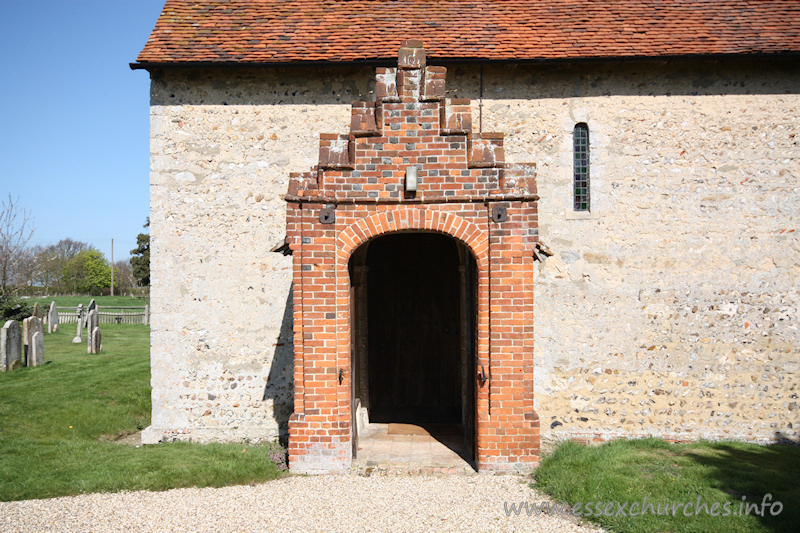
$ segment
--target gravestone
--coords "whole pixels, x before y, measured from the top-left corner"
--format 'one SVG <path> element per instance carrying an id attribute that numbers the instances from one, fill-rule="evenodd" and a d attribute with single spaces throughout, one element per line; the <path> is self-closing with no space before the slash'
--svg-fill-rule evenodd
<path id="1" fill-rule="evenodd" d="M 23 330 L 24 342 L 30 346 L 31 344 L 32 336 L 37 332 L 45 333 L 44 332 L 43 322 L 42 319 L 35 316 L 31 316 L 23 321 Z"/>
<path id="2" fill-rule="evenodd" d="M 97 309 L 91 309 L 87 314 L 87 337 L 94 329 L 99 326 L 99 317 Z"/>
<path id="3" fill-rule="evenodd" d="M 23 346 L 22 351 L 22 360 L 23 366 L 27 366 L 28 357 L 29 353 L 29 344 L 30 336 L 29 332 L 30 328 L 29 324 L 32 317 L 22 319 L 22 323 L 21 334 Z"/>
<path id="4" fill-rule="evenodd" d="M 79 343 L 83 342 L 82 336 L 83 322 L 83 304 L 79 304 L 77 308 L 76 313 L 77 321 L 76 319 L 77 329 L 76 336 L 73 338 L 72 343 Z"/>
<path id="5" fill-rule="evenodd" d="M 33 310 L 31 317 L 32 316 L 42 319 L 43 315 L 39 305 L 37 301 L 34 305 Z"/>
<path id="6" fill-rule="evenodd" d="M 87 313 L 87 353 L 94 353 L 92 350 L 92 333 L 94 329 L 98 327 L 98 319 L 97 310 L 93 309 Z"/>
<path id="7" fill-rule="evenodd" d="M 90 354 L 96 354 L 100 353 L 102 347 L 101 344 L 101 331 L 99 327 L 95 327 L 92 331 L 91 335 L 89 335 L 88 352 Z"/>
<path id="8" fill-rule="evenodd" d="M 22 350 L 22 336 L 19 323 L 13 320 L 8 320 L 0 331 L 0 371 L 12 371 L 16 366 L 21 366 Z"/>
<path id="9" fill-rule="evenodd" d="M 48 313 L 48 332 L 51 333 L 58 331 L 59 323 L 59 318 L 58 311 L 56 306 L 55 301 L 52 301 Z"/>
<path id="10" fill-rule="evenodd" d="M 32 336 L 30 345 L 31 347 L 30 352 L 30 356 L 28 360 L 28 366 L 34 367 L 44 365 L 45 360 L 44 355 L 44 336 L 42 331 L 36 331 Z"/>
<path id="11" fill-rule="evenodd" d="M 87 312 L 86 317 L 86 318 L 83 324 L 84 326 L 88 326 L 88 322 L 89 314 L 91 311 L 96 310 L 97 305 L 96 304 L 95 299 L 92 299 L 89 304 L 86 311 Z M 91 332 L 91 328 L 87 330 L 87 335 L 88 337 Z"/>
<path id="12" fill-rule="evenodd" d="M 32 338 L 37 333 L 44 334 L 43 322 L 39 317 L 32 316 L 23 320 L 23 337 L 25 360 L 25 366 L 35 366 L 32 362 Z"/>

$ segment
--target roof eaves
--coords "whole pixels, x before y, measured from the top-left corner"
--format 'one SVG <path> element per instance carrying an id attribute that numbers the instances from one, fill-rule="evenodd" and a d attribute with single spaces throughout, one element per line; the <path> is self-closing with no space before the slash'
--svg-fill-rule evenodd
<path id="1" fill-rule="evenodd" d="M 428 64 L 445 65 L 472 64 L 566 64 L 633 62 L 649 61 L 653 62 L 682 60 L 720 60 L 751 59 L 755 60 L 768 59 L 793 59 L 800 58 L 800 52 L 794 51 L 768 52 L 704 54 L 640 55 L 618 56 L 551 58 L 533 58 L 491 59 L 475 57 L 450 57 L 444 58 L 428 57 Z M 133 62 L 128 64 L 131 70 L 148 70 L 218 69 L 223 70 L 227 69 L 303 67 L 390 66 L 396 65 L 396 59 L 366 59 L 362 60 L 337 61 L 323 60 L 263 62 L 249 61 L 180 61 L 158 62 Z"/>

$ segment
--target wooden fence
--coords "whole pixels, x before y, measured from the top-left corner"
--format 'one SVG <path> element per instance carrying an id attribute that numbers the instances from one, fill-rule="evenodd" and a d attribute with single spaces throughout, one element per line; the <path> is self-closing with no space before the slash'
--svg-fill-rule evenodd
<path id="1" fill-rule="evenodd" d="M 97 306 L 98 316 L 98 322 L 110 324 L 118 323 L 129 324 L 149 324 L 149 306 Z M 58 307 L 59 324 L 76 324 L 77 320 L 77 309 L 74 307 Z M 87 310 L 84 308 L 83 318 L 85 319 Z"/>
<path id="2" fill-rule="evenodd" d="M 99 323 L 113 323 L 136 324 L 149 324 L 149 306 L 139 307 L 125 307 L 97 306 Z"/>

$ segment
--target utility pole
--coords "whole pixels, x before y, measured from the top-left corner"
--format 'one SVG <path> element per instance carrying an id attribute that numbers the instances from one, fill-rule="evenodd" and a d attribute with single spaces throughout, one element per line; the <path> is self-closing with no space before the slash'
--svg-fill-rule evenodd
<path id="1" fill-rule="evenodd" d="M 114 296 L 114 241 L 112 237 L 111 242 L 111 288 L 110 292 L 111 296 Z"/>

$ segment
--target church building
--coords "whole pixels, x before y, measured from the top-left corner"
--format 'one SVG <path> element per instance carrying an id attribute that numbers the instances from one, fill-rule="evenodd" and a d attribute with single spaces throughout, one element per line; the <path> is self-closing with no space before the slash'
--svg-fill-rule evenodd
<path id="1" fill-rule="evenodd" d="M 281 441 L 288 443 L 290 466 L 295 473 L 349 472 L 376 426 L 449 427 L 464 461 L 479 471 L 526 472 L 561 439 L 588 442 L 655 436 L 674 441 L 729 439 L 768 442 L 800 439 L 800 16 L 800 4 L 793 1 L 472 1 L 168 0 L 149 39 L 132 67 L 150 73 L 151 335 L 152 422 L 142 441 Z"/>

